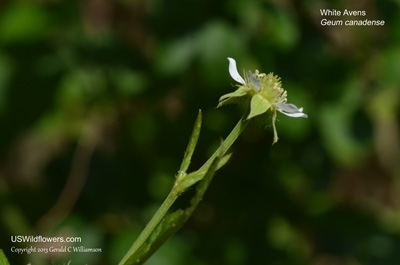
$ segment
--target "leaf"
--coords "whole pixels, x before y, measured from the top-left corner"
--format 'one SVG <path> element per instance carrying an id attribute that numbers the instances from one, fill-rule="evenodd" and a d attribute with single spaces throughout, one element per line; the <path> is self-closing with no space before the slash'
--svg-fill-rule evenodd
<path id="1" fill-rule="evenodd" d="M 225 154 L 228 149 L 229 149 L 239 136 L 246 127 L 250 121 L 244 118 L 244 115 L 239 121 L 231 132 L 220 146 L 206 162 L 201 166 L 200 170 L 206 170 L 211 164 L 217 156 L 221 156 Z"/>
<path id="2" fill-rule="evenodd" d="M 202 180 L 207 173 L 209 168 L 203 168 L 205 169 L 200 169 L 189 174 L 185 176 L 185 178 L 178 184 L 177 189 L 180 193 L 184 192 L 185 190 L 198 182 Z M 232 154 L 228 154 L 220 159 L 219 160 L 218 164 L 216 166 L 216 170 L 218 170 L 226 164 L 229 160 Z"/>
<path id="3" fill-rule="evenodd" d="M 2 249 L 0 249 L 0 265 L 10 265 Z"/>
<path id="4" fill-rule="evenodd" d="M 135 264 L 139 265 L 144 263 L 159 247 L 163 245 L 166 240 L 179 230 L 188 219 L 191 215 L 201 200 L 213 177 L 219 165 L 221 164 L 220 157 L 216 157 L 211 165 L 208 169 L 202 181 L 198 185 L 196 193 L 191 200 L 190 205 L 187 209 L 183 210 L 178 210 L 170 214 L 163 218 L 153 231 L 148 239 L 133 255 L 129 257 L 125 264 Z"/>
<path id="5" fill-rule="evenodd" d="M 190 138 L 189 143 L 185 152 L 185 154 L 179 171 L 182 172 L 186 172 L 190 164 L 192 155 L 197 144 L 200 133 L 201 126 L 202 122 L 202 113 L 200 109 L 199 112 Z"/>
<path id="6" fill-rule="evenodd" d="M 187 220 L 184 217 L 184 210 L 178 210 L 163 218 L 162 220 L 156 227 L 147 241 L 127 260 L 126 264 L 142 264 L 160 247 L 164 244 L 166 240 L 174 234 L 183 224 Z"/>
<path id="7" fill-rule="evenodd" d="M 270 109 L 272 105 L 271 104 L 269 101 L 259 94 L 257 94 L 253 96 L 251 100 L 251 108 L 249 116 L 248 115 L 247 119 L 250 119 L 256 116 L 264 113 Z"/>
<path id="8" fill-rule="evenodd" d="M 191 203 L 191 207 L 185 211 L 187 211 L 187 213 L 186 214 L 190 216 L 193 212 L 197 206 L 198 204 L 202 199 L 215 173 L 222 161 L 220 161 L 228 156 L 229 156 L 226 161 L 225 163 L 229 160 L 230 156 L 229 154 L 221 159 L 219 155 L 221 154 L 219 154 L 214 160 L 209 168 L 206 173 L 203 179 L 198 185 L 196 189 L 196 194 L 192 199 L 190 203 Z"/>

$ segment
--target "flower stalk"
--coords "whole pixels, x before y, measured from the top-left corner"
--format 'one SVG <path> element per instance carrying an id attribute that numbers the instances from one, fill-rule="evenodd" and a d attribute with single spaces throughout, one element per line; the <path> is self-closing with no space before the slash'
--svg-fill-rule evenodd
<path id="1" fill-rule="evenodd" d="M 271 120 L 274 134 L 273 144 L 277 142 L 278 136 L 275 123 L 278 111 L 290 117 L 302 117 L 307 118 L 307 115 L 303 113 L 303 108 L 297 108 L 295 105 L 287 103 L 287 93 L 282 87 L 281 82 L 279 77 L 272 74 L 260 74 L 257 69 L 254 73 L 249 72 L 243 77 L 239 75 L 236 65 L 236 61 L 229 57 L 229 72 L 232 78 L 239 83 L 237 90 L 222 96 L 219 101 L 218 107 L 228 104 L 245 102 L 247 106 L 245 114 L 240 120 L 220 146 L 208 160 L 197 170 L 190 173 L 187 173 L 200 133 L 202 118 L 202 113 L 199 111 L 189 143 L 173 186 L 170 193 L 118 265 L 142 264 L 171 236 L 180 229 L 192 214 L 206 191 L 216 171 L 227 163 L 231 155 L 226 153 L 252 119 L 260 119 Z M 170 209 L 178 197 L 190 187 L 197 184 L 196 194 L 192 198 L 188 207 L 168 214 Z"/>
<path id="2" fill-rule="evenodd" d="M 179 196 L 173 188 L 160 207 L 153 216 L 146 226 L 137 239 L 125 255 L 119 264 L 119 265 L 136 264 L 141 264 L 141 259 L 132 260 L 132 258 L 140 247 L 142 247 L 146 241 L 168 211 L 172 205 Z"/>
<path id="3" fill-rule="evenodd" d="M 138 264 L 145 262 L 148 257 L 148 251 L 156 251 L 153 247 L 158 242 L 151 242 L 153 234 L 162 223 L 163 219 L 168 218 L 167 213 L 177 198 L 191 186 L 203 180 L 207 175 L 211 175 L 207 182 L 207 187 L 215 171 L 223 166 L 229 160 L 230 156 L 225 154 L 237 139 L 250 121 L 243 118 L 241 119 L 218 149 L 214 153 L 198 170 L 189 174 L 185 173 L 189 166 L 192 155 L 198 139 L 201 126 L 201 111 L 200 111 L 182 163 L 177 175 L 171 191 L 160 207 L 146 226 L 137 239 L 122 259 L 119 265 Z M 178 219 L 172 223 L 172 227 L 182 226 L 193 212 L 204 193 L 206 189 L 200 189 L 201 193 L 197 193 L 192 200 L 191 206 L 186 209 L 179 212 L 182 220 Z M 160 240 L 167 240 L 159 236 Z"/>

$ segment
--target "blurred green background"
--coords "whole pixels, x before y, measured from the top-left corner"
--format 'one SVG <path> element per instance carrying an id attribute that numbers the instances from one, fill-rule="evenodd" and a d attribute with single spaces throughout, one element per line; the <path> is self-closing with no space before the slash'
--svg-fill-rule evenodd
<path id="1" fill-rule="evenodd" d="M 400 264 L 400 162 L 399 104 L 400 98 L 400 2 L 395 0 L 335 1 L 309 0 L 262 1 L 161 0 L 92 0 L 72 1 L 43 0 L 39 1 L 0 1 L 0 199 L 1 203 L 0 244 L 12 264 L 81 264 L 117 264 L 169 191 L 183 155 L 198 109 L 203 109 L 203 128 L 191 168 L 198 169 L 240 118 L 242 112 L 233 105 L 216 110 L 219 97 L 233 90 L 234 81 L 229 77 L 227 56 L 235 58 L 239 69 L 273 72 L 281 77 L 290 102 L 303 108 L 309 119 L 295 119 L 279 114 L 277 125 L 280 141 L 272 147 L 272 129 L 250 125 L 234 146 L 232 159 L 216 176 L 198 209 L 181 231 L 167 242 L 147 263 L 154 265 L 243 265 L 247 264 L 292 265 L 387 265 Z M 102 248 L 102 253 L 84 254 L 18 255 L 10 251 L 11 246 L 24 247 L 28 245 L 11 242 L 10 235 L 80 236 L 84 247 Z M 368 15 L 359 19 L 386 20 L 384 27 L 322 27 L 319 8 L 365 10 Z M 183 205 L 187 198 L 183 196 L 178 203 Z"/>

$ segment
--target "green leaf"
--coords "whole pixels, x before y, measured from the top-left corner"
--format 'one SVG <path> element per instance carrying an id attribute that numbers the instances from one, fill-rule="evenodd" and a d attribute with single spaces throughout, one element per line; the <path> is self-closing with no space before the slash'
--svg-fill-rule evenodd
<path id="1" fill-rule="evenodd" d="M 144 263 L 159 247 L 163 245 L 166 240 L 179 230 L 188 219 L 191 215 L 199 203 L 202 199 L 204 194 L 210 183 L 218 167 L 218 165 L 222 165 L 220 157 L 216 157 L 211 165 L 206 172 L 203 181 L 200 182 L 196 190 L 196 194 L 194 195 L 190 202 L 190 206 L 184 210 L 178 210 L 168 215 L 161 220 L 145 243 L 131 256 L 129 258 L 124 264 L 135 264 L 139 265 Z"/>
<path id="2" fill-rule="evenodd" d="M 221 154 L 219 154 L 214 160 L 209 168 L 206 173 L 203 179 L 198 185 L 196 189 L 196 194 L 192 199 L 190 203 L 191 207 L 187 209 L 186 214 L 190 216 L 194 211 L 197 206 L 202 199 L 215 173 L 219 168 L 219 166 L 224 164 L 228 161 L 230 157 L 230 155 L 226 155 L 221 159 L 219 155 Z M 222 159 L 228 159 L 224 162 L 222 162 Z"/>
<path id="3" fill-rule="evenodd" d="M 186 220 L 184 213 L 184 210 L 178 210 L 163 218 L 161 222 L 157 226 L 152 233 L 148 240 L 129 258 L 125 264 L 142 264 L 157 250 L 164 244 L 166 240 L 174 234 L 183 224 Z"/>
<path id="4" fill-rule="evenodd" d="M 202 113 L 200 109 L 196 120 L 195 123 L 189 143 L 185 152 L 185 154 L 179 171 L 181 175 L 181 172 L 186 172 L 190 164 L 192 155 L 197 144 L 200 133 L 201 126 L 202 122 Z"/>
<path id="5" fill-rule="evenodd" d="M 189 174 L 185 176 L 185 178 L 178 184 L 177 189 L 180 193 L 184 192 L 185 190 L 203 179 L 207 173 L 209 169 L 210 168 L 203 168 L 205 169 L 200 169 Z M 228 154 L 220 159 L 216 166 L 216 170 L 218 170 L 226 164 L 229 160 L 232 154 Z"/>
<path id="6" fill-rule="evenodd" d="M 246 127 L 250 121 L 242 117 L 234 128 L 224 141 L 223 143 L 205 163 L 201 166 L 200 170 L 207 170 L 216 157 L 224 155 L 227 151 L 229 149 L 239 136 Z"/>
<path id="7" fill-rule="evenodd" d="M 0 249 L 0 265 L 10 265 L 2 249 Z"/>
<path id="8" fill-rule="evenodd" d="M 248 115 L 247 119 L 250 119 L 256 116 L 264 113 L 270 109 L 272 105 L 271 104 L 269 101 L 259 94 L 257 94 L 252 97 L 250 106 L 251 108 L 249 116 Z"/>

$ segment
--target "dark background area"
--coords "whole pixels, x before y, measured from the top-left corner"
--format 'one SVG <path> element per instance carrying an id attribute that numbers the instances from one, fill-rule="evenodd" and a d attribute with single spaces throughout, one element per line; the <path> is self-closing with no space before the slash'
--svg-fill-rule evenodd
<path id="1" fill-rule="evenodd" d="M 168 193 L 183 156 L 198 110 L 203 110 L 203 127 L 191 167 L 194 171 L 208 158 L 241 117 L 241 110 L 233 105 L 216 109 L 219 97 L 234 90 L 235 81 L 229 76 L 227 56 L 235 58 L 239 69 L 273 72 L 281 77 L 289 102 L 303 108 L 309 119 L 294 119 L 278 113 L 279 142 L 272 146 L 272 129 L 250 124 L 233 147 L 233 157 L 225 167 L 217 173 L 204 199 L 188 223 L 145 264 L 162 265 L 194 264 L 345 265 L 400 265 L 400 135 L 399 130 L 400 72 L 400 3 L 394 0 L 332 1 L 311 0 L 279 1 L 120 0 L 44 1 L 0 1 L 0 246 L 13 264 L 117 264 Z M 10 251 L 11 246 L 26 247 L 30 244 L 12 243 L 9 237 L 17 235 L 68 236 L 82 237 L 82 246 L 102 248 L 102 253 L 63 253 L 18 255 Z M 320 8 L 366 10 L 366 17 L 329 17 L 330 19 L 385 20 L 385 26 L 322 27 Z"/>

